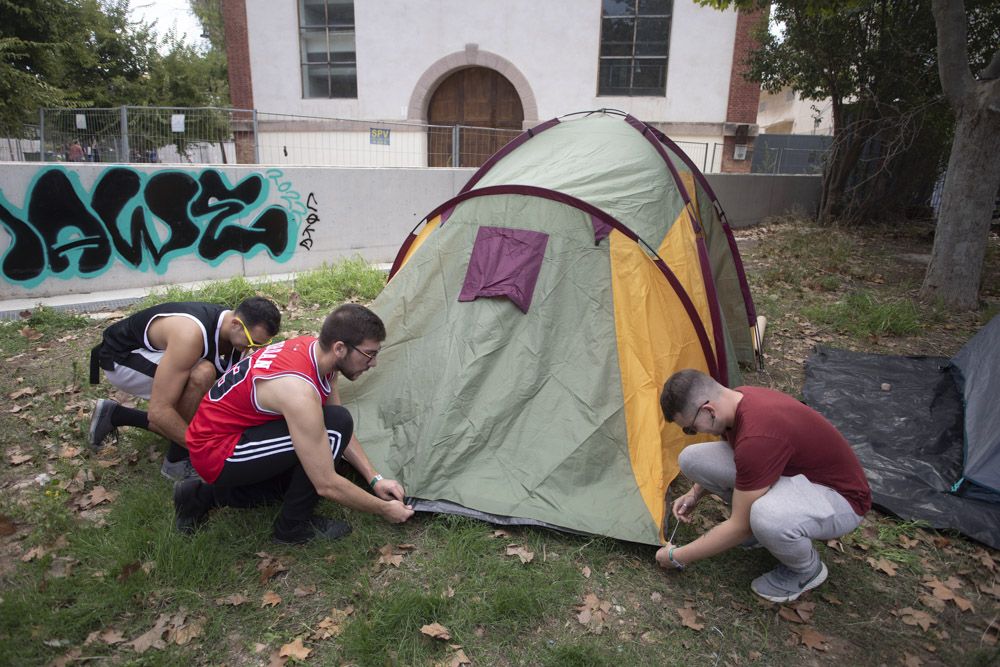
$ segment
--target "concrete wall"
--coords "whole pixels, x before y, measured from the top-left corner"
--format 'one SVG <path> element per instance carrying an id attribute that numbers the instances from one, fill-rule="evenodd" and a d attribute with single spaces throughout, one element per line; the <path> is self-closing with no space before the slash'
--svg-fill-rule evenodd
<path id="1" fill-rule="evenodd" d="M 467 51 L 469 44 L 510 64 L 524 79 L 538 107 L 534 118 L 525 117 L 526 125 L 568 113 L 604 107 L 623 109 L 648 122 L 674 122 L 725 123 L 737 13 L 699 6 L 694 0 L 674 0 L 666 95 L 657 97 L 597 97 L 598 63 L 601 23 L 601 0 L 449 0 L 416 3 L 411 0 L 355 1 L 358 99 L 303 99 L 300 65 L 297 3 L 266 0 L 245 0 L 254 107 L 265 112 L 379 120 L 426 119 L 426 109 L 408 109 L 410 101 L 422 77 L 441 60 Z"/>
<path id="2" fill-rule="evenodd" d="M 299 272 L 357 254 L 374 263 L 390 262 L 408 233 L 436 206 L 456 194 L 475 170 L 449 169 L 294 167 L 166 167 L 0 163 L 0 299 L 34 298 L 228 278 L 236 275 L 255 276 Z M 733 225 L 740 226 L 795 208 L 812 213 L 818 204 L 819 177 L 719 175 L 708 177 Z"/>

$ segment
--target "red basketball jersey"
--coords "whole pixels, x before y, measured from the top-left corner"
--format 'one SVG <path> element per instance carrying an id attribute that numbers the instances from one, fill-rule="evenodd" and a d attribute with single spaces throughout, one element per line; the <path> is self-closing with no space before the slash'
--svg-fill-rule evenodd
<path id="1" fill-rule="evenodd" d="M 285 376 L 299 377 L 313 386 L 324 404 L 331 393 L 331 376 L 320 376 L 316 356 L 318 345 L 316 338 L 311 336 L 300 336 L 265 347 L 231 367 L 206 394 L 187 430 L 186 441 L 194 467 L 205 482 L 212 483 L 217 479 L 227 459 L 233 452 L 237 443 L 248 428 L 283 418 L 281 414 L 264 409 L 256 401 L 256 381 Z"/>

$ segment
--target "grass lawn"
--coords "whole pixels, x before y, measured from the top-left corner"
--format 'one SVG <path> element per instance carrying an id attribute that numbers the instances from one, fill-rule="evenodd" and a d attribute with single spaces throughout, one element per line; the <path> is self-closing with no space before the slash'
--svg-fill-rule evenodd
<path id="1" fill-rule="evenodd" d="M 165 443 L 153 434 L 124 429 L 119 440 L 94 453 L 86 445 L 93 401 L 111 392 L 109 384 L 87 385 L 88 353 L 112 313 L 95 320 L 41 309 L 0 327 L 1 392 L 7 398 L 0 424 L 0 664 L 461 665 L 984 665 L 1000 663 L 1000 553 L 964 538 L 871 512 L 857 531 L 818 547 L 831 572 L 828 582 L 789 605 L 766 604 L 749 591 L 749 581 L 775 564 L 765 550 L 731 551 L 678 572 L 657 569 L 651 547 L 535 529 L 498 527 L 459 517 L 419 515 L 400 527 L 323 501 L 320 512 L 351 522 L 353 534 L 332 544 L 286 547 L 269 541 L 274 509 L 218 511 L 190 538 L 174 531 L 170 484 L 157 473 Z M 801 394 L 805 359 L 816 343 L 879 353 L 953 355 L 1000 307 L 1000 239 L 991 235 L 981 311 L 956 316 L 914 300 L 931 247 L 929 228 L 844 230 L 788 219 L 737 233 L 758 310 L 768 318 L 765 370 L 748 373 L 744 381 Z M 283 336 L 314 332 L 330 307 L 346 299 L 369 300 L 381 286 L 378 273 L 357 261 L 326 268 L 289 285 L 254 287 L 239 279 L 211 286 L 207 293 L 171 292 L 161 299 L 211 298 L 233 303 L 259 290 L 277 300 L 283 311 Z M 726 515 L 722 504 L 703 501 L 694 526 L 681 526 L 676 541 L 685 543 Z"/>

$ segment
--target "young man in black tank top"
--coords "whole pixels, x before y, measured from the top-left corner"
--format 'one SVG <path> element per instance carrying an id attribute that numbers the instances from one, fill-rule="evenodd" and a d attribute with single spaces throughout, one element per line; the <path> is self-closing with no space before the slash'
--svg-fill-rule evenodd
<path id="1" fill-rule="evenodd" d="M 153 431 L 167 438 L 171 443 L 160 472 L 170 479 L 179 480 L 195 475 L 184 444 L 186 429 L 202 397 L 217 379 L 249 349 L 264 345 L 277 333 L 280 326 L 280 312 L 272 302 L 259 296 L 244 300 L 233 312 L 220 305 L 197 302 L 165 303 L 141 311 L 108 327 L 91 357 L 91 383 L 98 382 L 98 365 L 113 385 L 125 392 L 148 400 L 148 411 L 127 408 L 110 399 L 99 399 L 93 414 L 89 434 L 91 448 L 99 448 L 106 437 L 119 426 L 131 426 Z"/>

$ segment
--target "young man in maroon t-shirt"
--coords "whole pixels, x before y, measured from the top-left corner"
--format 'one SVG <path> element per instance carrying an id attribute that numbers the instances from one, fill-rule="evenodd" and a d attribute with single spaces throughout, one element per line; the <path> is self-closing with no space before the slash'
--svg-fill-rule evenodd
<path id="1" fill-rule="evenodd" d="M 752 591 L 773 602 L 789 602 L 826 581 L 828 571 L 812 544 L 812 539 L 829 540 L 854 530 L 871 506 L 871 492 L 860 463 L 847 441 L 821 414 L 782 392 L 756 387 L 726 388 L 699 371 L 688 369 L 674 374 L 666 381 L 660 400 L 666 421 L 679 424 L 687 434 L 704 433 L 720 436 L 725 440 L 689 445 L 677 459 L 683 474 L 694 483 L 690 491 L 676 499 L 671 510 L 679 522 L 690 523 L 695 505 L 707 491 L 723 498 L 731 507 L 730 517 L 686 546 L 667 544 L 655 554 L 659 565 L 678 569 L 741 544 L 759 543 L 780 561 L 780 566 L 752 581 Z"/>

